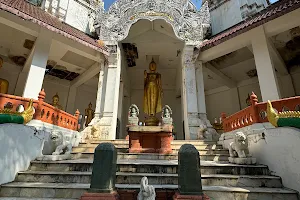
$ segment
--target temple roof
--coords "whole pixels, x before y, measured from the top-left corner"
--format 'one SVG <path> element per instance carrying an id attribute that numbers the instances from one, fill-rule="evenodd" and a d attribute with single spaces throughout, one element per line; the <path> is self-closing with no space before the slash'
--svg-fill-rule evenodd
<path id="1" fill-rule="evenodd" d="M 31 4 L 24 0 L 0 0 L 0 9 L 11 13 L 25 20 L 27 20 L 37 24 L 45 28 L 62 35 L 68 38 L 76 41 L 82 44 L 91 48 L 107 55 L 109 54 L 106 46 L 99 45 L 97 41 L 81 31 L 61 21 L 40 8 Z"/>
<path id="2" fill-rule="evenodd" d="M 279 0 L 279 1 L 271 5 L 265 9 L 258 13 L 252 17 L 245 20 L 226 30 L 214 36 L 210 39 L 204 42 L 203 43 L 200 47 L 202 51 L 206 50 L 214 46 L 216 46 L 230 39 L 250 30 L 268 22 L 283 15 L 293 11 L 299 8 L 300 8 L 300 1 L 298 0 Z"/>

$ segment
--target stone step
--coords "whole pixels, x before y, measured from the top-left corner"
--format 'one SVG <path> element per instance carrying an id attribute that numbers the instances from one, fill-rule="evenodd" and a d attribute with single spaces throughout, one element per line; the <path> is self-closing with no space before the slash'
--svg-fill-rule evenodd
<path id="1" fill-rule="evenodd" d="M 200 155 L 220 154 L 228 154 L 229 156 L 229 151 L 225 149 L 205 149 L 197 148 L 197 151 L 198 149 Z M 73 147 L 72 152 L 75 153 L 94 153 L 95 147 Z M 117 148 L 118 152 L 126 152 L 127 150 L 128 149 L 121 148 Z M 179 149 L 174 149 L 173 147 L 173 153 L 178 153 Z"/>
<path id="2" fill-rule="evenodd" d="M 199 150 L 206 150 L 219 149 L 223 149 L 222 145 L 212 144 L 195 144 L 197 145 L 193 145 Z M 94 144 L 88 143 L 80 143 L 78 147 L 79 148 L 96 148 L 99 144 L 92 143 Z M 118 148 L 129 148 L 129 144 L 128 143 L 126 144 L 116 144 L 115 147 Z M 172 144 L 172 148 L 175 149 L 180 149 L 180 147 L 184 144 L 178 144 L 174 143 L 176 144 Z"/>
<path id="3" fill-rule="evenodd" d="M 76 184 L 72 183 L 68 184 L 56 183 L 42 183 L 36 182 L 32 183 L 20 182 L 13 182 L 6 184 L 2 185 L 0 193 L 0 197 L 19 197 L 42 198 L 78 198 L 89 189 L 89 184 Z M 269 188 L 247 187 L 236 187 L 214 186 L 203 186 L 203 192 L 208 195 L 211 199 L 216 200 L 231 200 L 235 199 L 244 200 L 271 200 L 275 199 L 290 200 L 298 200 L 298 195 L 295 191 L 283 188 Z M 152 185 L 155 187 L 158 197 L 160 195 L 160 191 L 166 192 L 169 191 L 174 191 L 178 189 L 178 185 Z M 139 184 L 116 184 L 116 187 L 120 194 L 122 190 L 139 190 L 140 186 Z"/>
<path id="4" fill-rule="evenodd" d="M 153 158 L 158 156 L 149 156 L 149 153 L 138 154 L 130 153 L 119 152 L 118 155 L 118 159 L 141 159 L 143 158 L 152 160 L 151 159 Z M 201 155 L 200 153 L 200 160 L 209 161 L 228 161 L 229 154 L 228 153 L 226 154 L 215 154 Z M 80 153 L 72 152 L 72 159 L 91 159 L 91 161 L 94 157 L 94 153 L 84 152 Z M 165 154 L 167 155 L 163 155 L 158 159 L 168 159 L 177 160 L 178 158 L 178 154 Z"/>
<path id="5" fill-rule="evenodd" d="M 24 197 L 0 197 L 0 200 L 79 200 L 76 198 L 71 199 L 69 198 L 40 198 Z"/>
<path id="6" fill-rule="evenodd" d="M 172 154 L 162 155 L 150 153 L 141 153 L 143 154 L 135 153 L 118 153 L 118 159 L 125 159 L 148 160 L 178 160 L 178 154 Z M 229 154 L 218 154 L 212 155 L 212 154 L 210 155 L 200 155 L 200 159 L 204 161 L 228 161 Z"/>
<path id="7" fill-rule="evenodd" d="M 194 144 L 192 145 L 196 145 L 207 144 L 213 145 L 217 143 L 214 141 L 195 140 L 174 140 L 170 143 L 173 145 Z M 118 145 L 125 144 L 123 145 L 129 144 L 129 141 L 127 140 L 120 139 L 116 140 L 87 140 L 80 144 L 97 144 L 104 143 L 108 142 L 114 144 L 114 145 Z"/>
<path id="8" fill-rule="evenodd" d="M 267 187 L 278 188 L 282 187 L 281 178 L 276 176 L 255 176 L 241 175 L 215 174 L 208 175 L 202 175 L 202 184 L 212 186 L 232 186 L 255 187 Z M 19 172 L 15 180 L 15 181 L 20 182 L 31 182 L 54 183 L 90 183 L 91 177 L 92 172 L 86 172 L 70 171 L 66 172 L 46 171 L 27 171 L 23 172 Z M 142 177 L 147 176 L 150 184 L 159 185 L 168 185 L 166 184 L 174 185 L 178 184 L 178 174 L 167 174 L 135 173 L 129 173 L 117 172 L 116 177 L 116 184 L 139 184 Z"/>
<path id="9" fill-rule="evenodd" d="M 178 160 L 118 160 L 117 165 L 117 172 L 145 173 L 164 173 L 177 174 Z M 208 174 L 221 174 L 244 175 L 269 175 L 269 171 L 267 166 L 263 165 L 242 165 L 230 164 L 226 162 L 201 161 L 201 172 L 203 175 Z M 76 171 L 88 172 L 92 171 L 92 164 L 93 160 L 89 159 L 83 159 L 79 160 L 51 161 L 32 161 L 29 170 L 34 171 Z"/>

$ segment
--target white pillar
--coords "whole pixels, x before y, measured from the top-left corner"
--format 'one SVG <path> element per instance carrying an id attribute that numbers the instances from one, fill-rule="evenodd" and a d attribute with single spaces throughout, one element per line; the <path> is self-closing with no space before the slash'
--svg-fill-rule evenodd
<path id="1" fill-rule="evenodd" d="M 117 117 L 119 120 L 119 133 L 118 138 L 121 139 L 123 134 L 122 131 L 123 133 L 122 127 L 123 121 L 122 119 L 124 98 L 124 84 L 121 80 L 119 90 L 118 110 Z"/>
<path id="2" fill-rule="evenodd" d="M 267 39 L 264 30 L 263 26 L 259 26 L 254 32 L 255 34 L 253 35 L 252 42 L 253 53 L 254 55 L 257 72 L 262 98 L 263 102 L 270 100 L 276 100 L 280 99 L 280 92 L 276 75 L 271 58 L 267 43 Z"/>
<path id="3" fill-rule="evenodd" d="M 185 139 L 189 140 L 190 139 L 197 139 L 197 134 L 199 129 L 200 121 L 198 114 L 198 103 L 197 96 L 196 81 L 196 77 L 195 60 L 193 60 L 194 56 L 194 46 L 185 46 L 183 51 L 182 64 L 182 71 L 183 85 L 182 94 L 183 98 L 182 99 L 183 111 L 184 121 Z"/>
<path id="4" fill-rule="evenodd" d="M 206 108 L 205 95 L 204 86 L 203 69 L 203 65 L 201 61 L 198 61 L 196 64 L 196 75 L 197 91 L 198 97 L 197 95 L 198 105 L 198 110 L 200 118 L 201 118 L 202 115 L 205 115 L 206 118 Z"/>
<path id="5" fill-rule="evenodd" d="M 100 139 L 112 140 L 116 139 L 116 129 L 118 113 L 119 94 L 120 80 L 121 66 L 120 51 L 119 47 L 116 47 L 116 52 L 111 53 L 108 59 L 108 65 L 106 79 L 104 87 L 105 87 L 105 95 L 101 94 L 101 100 L 102 98 L 104 103 L 103 108 L 103 113 L 100 117 L 100 121 L 99 119 L 94 126 L 96 127 L 101 134 Z M 99 103 L 97 108 L 99 108 Z"/>
<path id="6" fill-rule="evenodd" d="M 71 113 L 69 114 L 74 114 L 75 112 L 75 104 L 77 91 L 77 87 L 70 86 L 69 91 L 67 102 L 66 112 Z"/>
<path id="7" fill-rule="evenodd" d="M 101 63 L 100 71 L 98 81 L 98 85 L 96 101 L 95 106 L 95 116 L 93 120 L 94 122 L 90 124 L 93 124 L 100 119 L 100 115 L 101 117 L 104 101 L 103 103 L 104 99 L 105 89 L 106 84 L 103 83 L 106 81 L 107 70 L 107 65 L 103 63 Z"/>
<path id="8" fill-rule="evenodd" d="M 38 95 L 42 88 L 45 72 L 49 53 L 52 41 L 52 32 L 49 31 L 42 28 L 40 33 L 37 39 L 36 38 L 34 49 L 33 56 L 30 68 L 28 74 L 24 89 L 23 96 L 23 97 L 37 99 Z"/>

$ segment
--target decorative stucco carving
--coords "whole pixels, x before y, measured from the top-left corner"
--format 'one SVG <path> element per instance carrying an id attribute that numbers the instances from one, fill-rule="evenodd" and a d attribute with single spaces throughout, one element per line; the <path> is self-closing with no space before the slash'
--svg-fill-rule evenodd
<path id="1" fill-rule="evenodd" d="M 100 40 L 107 41 L 120 41 L 126 38 L 129 32 L 131 25 L 141 19 L 146 19 L 152 21 L 158 19 L 163 19 L 173 27 L 175 34 L 178 38 L 192 44 L 198 44 L 204 38 L 210 27 L 210 15 L 207 1 L 203 4 L 200 10 L 198 11 L 193 3 L 189 0 L 119 0 L 112 4 L 107 13 L 100 5 L 97 12 L 94 26 Z"/>

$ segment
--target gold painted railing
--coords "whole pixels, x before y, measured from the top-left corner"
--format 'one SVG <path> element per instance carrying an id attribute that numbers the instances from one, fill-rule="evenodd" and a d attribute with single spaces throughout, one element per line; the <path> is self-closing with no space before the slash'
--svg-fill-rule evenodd
<path id="1" fill-rule="evenodd" d="M 77 131 L 79 128 L 78 122 L 79 114 L 80 114 L 78 110 L 76 111 L 75 115 L 72 115 L 62 110 L 56 108 L 49 104 L 45 102 L 44 101 L 46 95 L 43 88 L 43 90 L 39 93 L 38 100 L 33 100 L 33 105 L 35 109 L 34 119 L 40 120 L 44 122 L 68 129 Z M 0 94 L 0 109 L 8 108 L 9 109 L 13 111 L 18 111 L 19 107 L 22 106 L 25 108 L 27 107 L 30 99 L 12 95 L 4 94 Z"/>
<path id="2" fill-rule="evenodd" d="M 251 125 L 255 123 L 259 123 L 268 122 L 267 115 L 267 102 L 263 102 L 259 103 L 258 102 L 257 96 L 252 92 L 252 96 L 251 94 L 250 99 L 251 104 L 250 106 L 232 115 L 227 117 L 225 113 L 221 114 L 224 132 L 228 132 L 231 131 L 247 126 Z M 300 96 L 296 96 L 298 97 L 294 97 L 282 99 L 274 101 L 272 101 L 273 108 L 280 112 L 283 111 L 287 111 L 291 110 L 300 111 Z"/>

